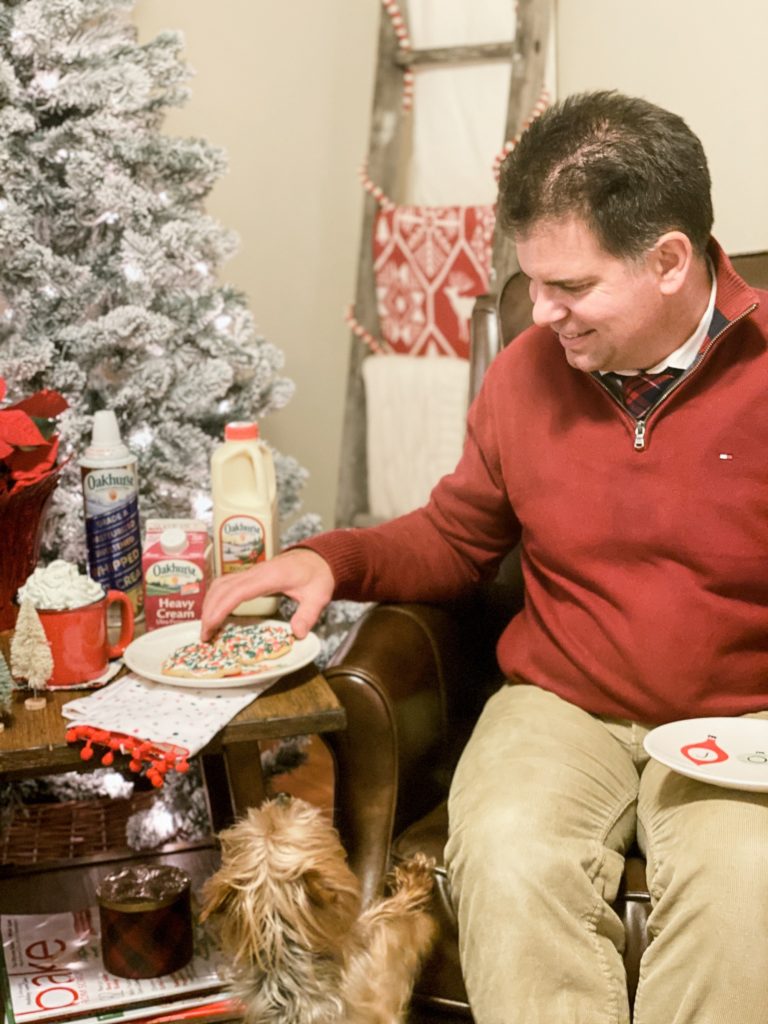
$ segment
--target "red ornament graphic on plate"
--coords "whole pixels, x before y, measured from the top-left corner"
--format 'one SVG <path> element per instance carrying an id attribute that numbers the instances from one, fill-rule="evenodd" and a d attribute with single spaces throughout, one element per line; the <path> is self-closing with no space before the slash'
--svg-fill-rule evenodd
<path id="1" fill-rule="evenodd" d="M 717 744 L 715 736 L 709 735 L 706 740 L 688 744 L 680 748 L 681 754 L 697 765 L 705 765 L 718 763 L 729 759 L 729 755 Z"/>

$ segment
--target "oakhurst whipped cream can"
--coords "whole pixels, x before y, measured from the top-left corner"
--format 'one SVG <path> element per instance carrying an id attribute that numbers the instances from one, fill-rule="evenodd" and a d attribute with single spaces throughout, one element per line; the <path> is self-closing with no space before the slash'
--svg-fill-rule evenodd
<path id="1" fill-rule="evenodd" d="M 84 504 L 86 537 L 89 575 L 106 589 L 122 590 L 129 598 L 136 614 L 142 610 L 142 567 L 141 532 L 139 515 L 137 459 L 122 442 L 115 414 L 110 410 L 100 410 L 94 416 L 92 441 L 80 462 Z"/>

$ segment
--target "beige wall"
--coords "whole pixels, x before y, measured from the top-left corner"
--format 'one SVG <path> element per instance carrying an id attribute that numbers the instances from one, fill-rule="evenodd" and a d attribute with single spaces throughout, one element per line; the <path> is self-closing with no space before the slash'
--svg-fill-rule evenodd
<path id="1" fill-rule="evenodd" d="M 304 510 L 320 513 L 326 526 L 333 524 L 349 335 L 343 320 L 343 308 L 353 299 L 363 199 L 356 172 L 367 150 L 380 4 L 374 0 L 138 0 L 134 17 L 143 42 L 167 28 L 183 31 L 187 61 L 195 71 L 190 102 L 167 118 L 166 131 L 203 137 L 227 151 L 231 170 L 217 185 L 207 205 L 208 212 L 241 236 L 238 256 L 221 268 L 221 278 L 243 290 L 262 333 L 286 354 L 284 373 L 296 383 L 296 394 L 287 407 L 264 420 L 264 434 L 284 453 L 295 456 L 310 473 L 303 500 Z"/>
<path id="2" fill-rule="evenodd" d="M 715 208 L 715 232 L 729 252 L 745 252 L 768 248 L 768 195 L 765 184 L 768 168 L 768 2 L 759 0 L 556 0 L 558 91 L 560 95 L 597 88 L 612 88 L 643 96 L 682 115 L 701 138 L 709 157 Z"/>
<path id="3" fill-rule="evenodd" d="M 166 27 L 185 33 L 187 58 L 196 71 L 190 104 L 169 116 L 167 130 L 202 136 L 228 150 L 231 171 L 217 186 L 208 205 L 209 212 L 242 236 L 238 256 L 222 269 L 222 277 L 245 291 L 264 335 L 286 353 L 285 372 L 298 386 L 290 406 L 267 419 L 264 432 L 283 451 L 296 457 L 311 472 L 303 506 L 333 523 L 349 335 L 342 321 L 342 309 L 354 294 L 362 199 L 356 171 L 367 148 L 380 0 L 138 0 L 135 17 L 144 40 Z M 759 0 L 573 0 L 557 0 L 558 94 L 594 88 L 616 88 L 645 96 L 683 114 L 706 143 L 714 176 L 717 232 L 731 252 L 768 247 L 768 207 L 764 184 L 768 162 L 768 66 L 764 53 L 768 30 L 768 2 Z"/>

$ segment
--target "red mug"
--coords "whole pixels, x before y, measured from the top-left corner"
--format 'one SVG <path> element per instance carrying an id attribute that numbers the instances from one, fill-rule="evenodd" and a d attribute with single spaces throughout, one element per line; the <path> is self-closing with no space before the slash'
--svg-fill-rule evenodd
<path id="1" fill-rule="evenodd" d="M 46 684 L 50 687 L 71 685 L 96 679 L 106 671 L 109 660 L 120 656 L 134 637 L 134 615 L 131 601 L 122 591 L 110 590 L 104 597 L 89 604 L 70 609 L 54 610 L 38 609 L 38 613 L 50 647 L 53 660 L 53 673 Z M 120 605 L 121 623 L 119 638 L 116 644 L 109 644 L 107 622 L 108 607 L 116 603 Z"/>

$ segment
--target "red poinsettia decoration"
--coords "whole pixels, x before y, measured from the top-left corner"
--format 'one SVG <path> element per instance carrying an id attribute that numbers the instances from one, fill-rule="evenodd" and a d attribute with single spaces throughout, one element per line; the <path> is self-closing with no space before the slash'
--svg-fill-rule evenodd
<path id="1" fill-rule="evenodd" d="M 57 392 L 45 388 L 30 397 L 0 409 L 0 494 L 26 487 L 47 475 L 54 468 L 58 456 L 59 438 L 55 431 L 55 418 L 68 407 L 68 402 Z M 7 387 L 4 379 L 0 376 L 0 403 L 5 398 Z"/>

